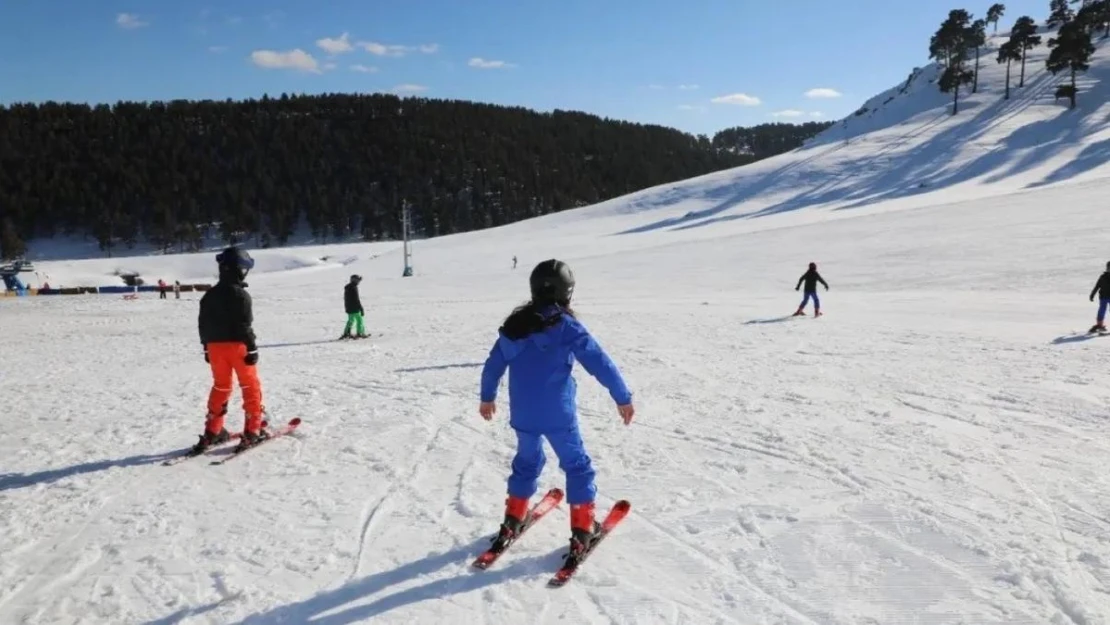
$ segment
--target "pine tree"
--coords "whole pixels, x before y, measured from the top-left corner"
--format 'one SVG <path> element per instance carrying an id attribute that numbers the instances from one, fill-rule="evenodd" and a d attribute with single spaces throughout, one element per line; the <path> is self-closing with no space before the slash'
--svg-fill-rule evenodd
<path id="1" fill-rule="evenodd" d="M 1075 21 L 1082 23 L 1087 30 L 1092 34 L 1100 28 L 1105 28 L 1103 37 L 1110 37 L 1110 0 L 1093 0 L 1085 3 L 1075 17 Z"/>
<path id="2" fill-rule="evenodd" d="M 1095 50 L 1090 33 L 1082 22 L 1072 21 L 1062 25 L 1057 37 L 1049 40 L 1048 45 L 1052 50 L 1046 62 L 1046 67 L 1054 76 L 1062 71 L 1070 71 L 1070 88 L 1068 92 L 1070 103 L 1070 108 L 1075 108 L 1077 91 L 1076 84 L 1076 73 L 1089 70 L 1089 61 Z"/>
<path id="3" fill-rule="evenodd" d="M 1021 70 L 1018 88 L 1024 87 L 1024 82 L 1027 52 L 1041 44 L 1042 38 L 1036 34 L 1037 30 L 1036 22 L 1031 17 L 1025 16 L 1021 16 L 1016 22 L 1011 32 L 1011 41 L 1021 49 Z"/>
<path id="4" fill-rule="evenodd" d="M 997 28 L 999 20 L 1003 17 L 1006 8 L 1004 4 L 997 3 L 988 8 L 986 22 L 992 24 L 994 29 L 994 32 L 997 33 Z"/>
<path id="5" fill-rule="evenodd" d="M 978 81 L 980 62 L 980 50 L 986 43 L 986 20 L 980 19 L 972 23 L 968 32 L 968 46 L 974 48 L 975 62 L 972 93 L 977 93 L 978 89 Z"/>
<path id="6" fill-rule="evenodd" d="M 1008 100 L 1010 98 L 1011 70 L 1011 66 L 1013 62 L 1022 60 L 1022 53 L 1020 47 L 1015 40 L 1011 39 L 1000 46 L 997 61 L 999 63 L 1006 63 L 1006 70 L 1005 93 L 1004 99 Z"/>
<path id="7" fill-rule="evenodd" d="M 1074 14 L 1069 5 L 1069 0 L 1051 0 L 1050 7 L 1051 12 L 1046 24 L 1050 28 L 1063 25 L 1073 20 Z"/>
<path id="8" fill-rule="evenodd" d="M 940 92 L 953 94 L 953 115 L 958 113 L 960 86 L 974 82 L 974 73 L 966 67 L 969 54 L 975 46 L 971 16 L 966 10 L 959 9 L 950 11 L 948 18 L 933 36 L 930 43 L 930 56 L 945 64 L 945 69 L 939 81 Z"/>

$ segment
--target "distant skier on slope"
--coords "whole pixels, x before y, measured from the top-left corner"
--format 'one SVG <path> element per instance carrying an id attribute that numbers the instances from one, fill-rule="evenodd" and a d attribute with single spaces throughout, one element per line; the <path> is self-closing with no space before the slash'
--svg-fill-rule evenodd
<path id="1" fill-rule="evenodd" d="M 1108 307 L 1110 307 L 1110 262 L 1108 262 L 1105 270 L 1098 279 L 1093 289 L 1090 294 L 1090 301 L 1094 301 L 1097 294 L 1100 299 L 1096 323 L 1088 332 L 1105 332 L 1107 331 L 1104 323 Z"/>
<path id="2" fill-rule="evenodd" d="M 346 325 L 340 339 L 362 338 L 366 338 L 364 323 L 364 311 L 360 298 L 358 287 L 362 279 L 361 275 L 352 275 L 349 282 L 344 288 L 344 299 L 345 311 L 348 316 Z M 355 327 L 357 334 L 354 336 L 351 335 L 352 326 Z"/>
<path id="3" fill-rule="evenodd" d="M 571 526 L 570 556 L 575 557 L 584 552 L 596 537 L 599 526 L 594 515 L 596 489 L 592 462 L 585 450 L 576 415 L 576 383 L 570 374 L 575 359 L 608 389 L 625 424 L 630 424 L 634 415 L 632 396 L 615 364 L 576 317 L 570 305 L 575 283 L 573 273 L 565 263 L 553 259 L 537 264 L 530 277 L 531 301 L 515 310 L 504 322 L 482 370 L 479 413 L 488 421 L 495 415 L 498 386 L 505 370 L 509 369 L 510 424 L 517 436 L 517 449 L 508 483 L 505 516 L 497 540 L 510 540 L 518 534 L 529 512 L 529 500 L 535 493 L 546 460 L 542 444 L 545 437 L 553 449 L 565 474 Z"/>
<path id="4" fill-rule="evenodd" d="M 803 316 L 805 307 L 812 297 L 814 304 L 814 317 L 821 316 L 820 307 L 820 302 L 817 292 L 817 283 L 819 282 L 825 287 L 826 291 L 830 288 L 818 272 L 816 262 L 809 263 L 808 269 L 799 279 L 795 290 L 798 291 L 804 283 L 805 286 L 804 297 L 798 309 L 793 316 Z"/>
<path id="5" fill-rule="evenodd" d="M 242 392 L 245 423 L 237 450 L 244 449 L 260 442 L 268 436 L 263 428 L 264 408 L 262 402 L 262 390 L 256 367 L 259 355 L 253 325 L 252 298 L 246 290 L 245 277 L 255 263 L 247 252 L 235 247 L 229 247 L 218 255 L 219 281 L 201 297 L 198 326 L 205 359 L 210 365 L 214 382 L 208 398 L 205 430 L 193 451 L 199 452 L 213 445 L 229 440 L 229 434 L 224 426 L 228 403 L 232 392 L 233 375 L 237 378 Z"/>

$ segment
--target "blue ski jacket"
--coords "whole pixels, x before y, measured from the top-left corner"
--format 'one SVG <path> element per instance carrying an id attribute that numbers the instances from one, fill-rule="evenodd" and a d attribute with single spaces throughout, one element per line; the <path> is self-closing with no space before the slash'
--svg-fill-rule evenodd
<path id="1" fill-rule="evenodd" d="M 562 319 L 546 329 L 517 340 L 510 339 L 501 332 L 490 352 L 482 371 L 480 397 L 483 402 L 495 401 L 500 381 L 507 368 L 509 372 L 510 425 L 516 430 L 533 433 L 561 431 L 577 427 L 576 382 L 571 374 L 576 358 L 586 371 L 606 387 L 617 405 L 626 405 L 632 402 L 632 395 L 615 364 L 583 325 L 572 317 L 555 308 L 545 312 L 545 316 L 560 314 Z"/>

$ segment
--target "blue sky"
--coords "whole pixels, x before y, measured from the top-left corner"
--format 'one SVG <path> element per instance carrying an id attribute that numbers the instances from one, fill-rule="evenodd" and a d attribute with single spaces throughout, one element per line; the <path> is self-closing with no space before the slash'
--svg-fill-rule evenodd
<path id="1" fill-rule="evenodd" d="M 903 80 L 914 66 L 926 65 L 928 39 L 950 10 L 962 6 L 983 15 L 990 0 L 978 6 L 939 0 L 564 0 L 549 3 L 514 0 L 209 0 L 35 0 L 0 3 L 0 103 L 47 101 L 114 102 L 121 100 L 258 98 L 265 93 L 382 92 L 474 100 L 546 110 L 561 108 L 709 134 L 729 126 L 843 117 L 873 95 Z M 1004 27 L 1023 13 L 1043 20 L 1049 0 L 1008 1 Z"/>

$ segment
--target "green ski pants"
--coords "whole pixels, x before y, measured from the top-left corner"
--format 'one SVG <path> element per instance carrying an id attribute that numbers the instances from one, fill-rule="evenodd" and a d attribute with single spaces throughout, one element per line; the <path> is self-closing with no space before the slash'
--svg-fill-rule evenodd
<path id="1" fill-rule="evenodd" d="M 357 335 L 361 336 L 365 335 L 364 318 L 362 312 L 357 312 L 348 314 L 348 318 L 344 332 L 344 335 L 351 335 L 352 326 L 355 327 Z"/>

